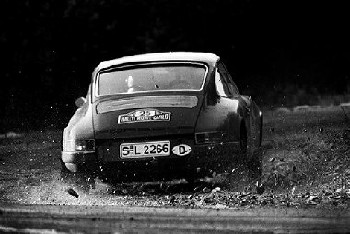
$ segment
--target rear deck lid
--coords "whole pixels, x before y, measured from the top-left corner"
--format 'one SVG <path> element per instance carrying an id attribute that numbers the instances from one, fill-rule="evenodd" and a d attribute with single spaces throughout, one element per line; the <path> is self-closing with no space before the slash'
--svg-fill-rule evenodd
<path id="1" fill-rule="evenodd" d="M 202 100 L 202 95 L 149 95 L 147 96 L 137 96 L 125 98 L 105 100 L 97 103 L 95 106 L 94 120 L 95 136 L 98 139 L 139 138 L 150 138 L 156 136 L 188 134 L 193 133 L 199 112 Z"/>

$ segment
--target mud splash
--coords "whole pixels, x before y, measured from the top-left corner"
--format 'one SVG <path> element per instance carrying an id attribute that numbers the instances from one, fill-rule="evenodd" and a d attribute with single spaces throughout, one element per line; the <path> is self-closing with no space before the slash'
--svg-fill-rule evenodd
<path id="1" fill-rule="evenodd" d="M 349 126 L 339 108 L 320 112 L 301 112 L 293 113 L 270 112 L 265 115 L 263 152 L 263 173 L 262 180 L 264 184 L 263 190 L 256 191 L 255 181 L 251 179 L 249 172 L 242 167 L 234 168 L 228 176 L 216 175 L 212 178 L 207 178 L 190 187 L 183 181 L 175 181 L 164 183 L 136 183 L 113 185 L 97 182 L 96 187 L 86 192 L 73 185 L 63 183 L 59 177 L 60 167 L 59 163 L 61 131 L 51 131 L 27 133 L 24 138 L 14 139 L 0 139 L 0 202 L 28 204 L 73 205 L 103 206 L 107 205 L 126 206 L 171 207 L 196 208 L 213 208 L 217 209 L 244 208 L 261 206 L 284 207 L 338 207 L 347 208 L 350 203 L 350 140 Z"/>

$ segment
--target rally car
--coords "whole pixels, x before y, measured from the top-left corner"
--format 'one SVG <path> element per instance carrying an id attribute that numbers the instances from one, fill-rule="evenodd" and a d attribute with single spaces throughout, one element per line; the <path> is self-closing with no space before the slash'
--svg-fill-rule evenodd
<path id="1" fill-rule="evenodd" d="M 191 181 L 214 172 L 229 172 L 239 160 L 244 159 L 250 167 L 259 170 L 261 158 L 255 153 L 260 149 L 262 138 L 262 112 L 250 96 L 241 95 L 233 79 L 218 55 L 212 53 L 184 52 L 170 52 L 168 53 L 152 53 L 121 57 L 113 60 L 101 62 L 94 70 L 86 97 L 81 97 L 76 100 L 77 109 L 64 130 L 61 159 L 63 175 L 86 175 L 91 182 L 96 177 L 112 179 L 116 181 L 132 180 L 164 180 L 183 179 Z"/>

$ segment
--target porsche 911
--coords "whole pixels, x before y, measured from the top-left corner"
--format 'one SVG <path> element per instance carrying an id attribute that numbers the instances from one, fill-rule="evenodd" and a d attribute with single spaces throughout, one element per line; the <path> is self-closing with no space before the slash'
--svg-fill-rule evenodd
<path id="1" fill-rule="evenodd" d="M 262 112 L 250 96 L 241 95 L 235 81 L 218 55 L 211 53 L 185 52 L 171 52 L 167 53 L 152 53 L 127 56 L 108 61 L 101 62 L 94 70 L 86 97 L 80 97 L 75 102 L 77 109 L 64 130 L 61 159 L 63 176 L 71 176 L 83 175 L 91 181 L 95 178 L 108 178 L 115 181 L 139 181 L 184 179 L 189 182 L 212 173 L 229 172 L 239 161 L 244 160 L 252 169 L 260 170 L 261 158 L 255 152 L 260 150 L 262 138 Z"/>

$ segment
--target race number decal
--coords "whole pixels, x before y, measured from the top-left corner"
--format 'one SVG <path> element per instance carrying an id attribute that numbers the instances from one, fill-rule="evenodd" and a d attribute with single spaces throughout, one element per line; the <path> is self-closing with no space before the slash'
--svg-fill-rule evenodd
<path id="1" fill-rule="evenodd" d="M 169 112 L 160 111 L 155 109 L 139 109 L 141 110 L 137 110 L 127 113 L 128 114 L 119 115 L 118 120 L 118 124 L 132 123 L 143 122 L 165 121 L 170 121 L 170 119 L 171 113 Z"/>

